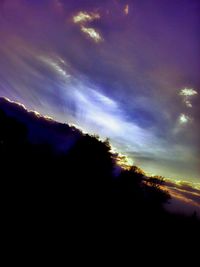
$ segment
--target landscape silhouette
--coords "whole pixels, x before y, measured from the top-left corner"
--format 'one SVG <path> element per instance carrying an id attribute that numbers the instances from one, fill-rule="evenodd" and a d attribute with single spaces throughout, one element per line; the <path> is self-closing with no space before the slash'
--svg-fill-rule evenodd
<path id="1" fill-rule="evenodd" d="M 62 124 L 27 111 L 24 107 L 1 98 L 0 103 L 0 146 L 1 180 L 3 191 L 3 203 L 8 216 L 8 223 L 24 220 L 37 225 L 39 222 L 45 226 L 49 221 L 59 229 L 68 228 L 75 228 L 77 232 L 84 232 L 93 229 L 108 229 L 113 235 L 125 233 L 132 235 L 136 232 L 149 232 L 159 236 L 162 229 L 171 227 L 175 229 L 187 229 L 189 234 L 199 232 L 199 221 L 195 213 L 191 217 L 167 212 L 163 205 L 170 201 L 171 196 L 164 186 L 165 180 L 161 176 L 149 177 L 137 166 L 121 167 L 118 163 L 119 155 L 112 152 L 109 140 L 102 141 L 96 136 L 84 134 L 79 130 L 66 124 Z"/>

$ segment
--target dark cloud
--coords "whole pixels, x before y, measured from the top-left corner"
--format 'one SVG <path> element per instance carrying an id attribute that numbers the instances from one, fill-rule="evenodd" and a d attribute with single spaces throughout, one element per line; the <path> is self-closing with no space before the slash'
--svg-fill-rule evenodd
<path id="1" fill-rule="evenodd" d="M 172 210 L 170 211 L 182 213 L 191 214 L 196 211 L 198 216 L 200 217 L 200 183 L 192 183 L 185 181 L 181 181 L 175 182 L 171 180 L 166 180 L 165 182 L 165 186 L 170 193 L 172 197 L 171 203 L 167 204 L 167 209 Z"/>

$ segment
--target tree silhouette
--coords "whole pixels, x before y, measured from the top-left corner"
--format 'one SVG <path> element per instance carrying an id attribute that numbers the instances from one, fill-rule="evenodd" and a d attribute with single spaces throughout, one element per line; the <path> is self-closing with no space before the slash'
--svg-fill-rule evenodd
<path id="1" fill-rule="evenodd" d="M 133 230 L 133 225 L 137 224 L 138 229 L 143 229 L 145 221 L 152 225 L 162 221 L 177 225 L 187 220 L 183 217 L 173 216 L 169 214 L 164 210 L 163 205 L 170 199 L 170 195 L 164 188 L 164 178 L 159 176 L 147 177 L 143 171 L 135 166 L 123 168 L 117 165 L 118 159 L 118 155 L 111 152 L 111 147 L 107 138 L 103 143 L 97 136 L 91 136 L 87 134 L 83 134 L 74 128 L 62 125 L 54 125 L 52 122 L 44 121 L 39 125 L 39 119 L 29 114 L 30 119 L 25 121 L 38 123 L 37 130 L 45 133 L 46 128 L 56 127 L 53 131 L 67 132 L 65 143 L 69 142 L 68 149 L 64 149 L 58 150 L 54 143 L 51 143 L 48 135 L 46 139 L 33 138 L 34 142 L 30 140 L 30 129 L 27 124 L 16 118 L 8 116 L 0 107 L 0 147 L 1 179 L 5 184 L 5 197 L 8 207 L 18 211 L 21 215 L 41 217 L 49 217 L 53 220 L 66 217 L 71 219 L 76 227 L 80 227 L 80 221 L 85 228 L 92 221 L 94 225 L 107 225 L 111 224 L 113 229 L 120 229 L 118 228 Z M 196 217 L 190 220 L 192 225 L 198 226 Z"/>

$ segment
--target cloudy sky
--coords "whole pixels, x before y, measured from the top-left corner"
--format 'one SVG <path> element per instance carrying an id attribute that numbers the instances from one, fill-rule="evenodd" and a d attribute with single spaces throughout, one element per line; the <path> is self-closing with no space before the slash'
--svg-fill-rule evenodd
<path id="1" fill-rule="evenodd" d="M 194 0 L 54 0 L 0 0 L 0 95 L 22 103 L 28 108 L 36 110 L 45 115 L 49 115 L 58 121 L 75 124 L 88 132 L 98 134 L 103 138 L 109 137 L 114 147 L 120 152 L 129 156 L 132 161 L 149 173 L 162 175 L 177 179 L 182 179 L 198 183 L 200 179 L 199 171 L 200 161 L 199 131 L 200 121 L 200 34 L 200 0 Z"/>

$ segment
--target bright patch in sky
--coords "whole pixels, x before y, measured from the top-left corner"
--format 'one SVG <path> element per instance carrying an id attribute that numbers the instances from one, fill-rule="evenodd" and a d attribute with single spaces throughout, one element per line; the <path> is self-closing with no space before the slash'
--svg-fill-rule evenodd
<path id="1" fill-rule="evenodd" d="M 190 119 L 187 115 L 183 114 L 181 114 L 179 118 L 179 122 L 182 124 L 184 124 L 188 123 L 188 122 Z"/>
<path id="2" fill-rule="evenodd" d="M 96 42 L 98 43 L 99 42 L 103 41 L 103 39 L 99 33 L 93 28 L 88 28 L 84 26 L 81 26 L 81 31 L 87 35 Z"/>
<path id="3" fill-rule="evenodd" d="M 184 101 L 187 107 L 191 108 L 192 106 L 192 102 L 191 104 L 190 100 L 186 100 Z"/>
<path id="4" fill-rule="evenodd" d="M 192 108 L 191 97 L 196 96 L 194 95 L 198 95 L 198 92 L 191 88 L 185 88 L 181 90 L 179 94 L 179 95 L 183 97 L 183 102 L 185 103 L 186 107 L 191 108 Z"/>
<path id="5" fill-rule="evenodd" d="M 82 24 L 80 23 L 90 22 L 96 19 L 100 19 L 100 15 L 97 13 L 92 13 L 82 12 L 83 11 L 79 12 L 76 16 L 73 17 L 73 21 L 74 23 L 78 23 Z"/>
<path id="6" fill-rule="evenodd" d="M 66 72 L 65 67 L 65 61 L 63 61 L 63 60 L 59 58 L 60 59 L 55 59 L 55 60 L 53 59 L 42 56 L 42 57 L 39 58 L 40 60 L 55 71 L 55 73 L 56 73 L 63 78 L 66 79 L 70 78 L 70 75 Z"/>
<path id="7" fill-rule="evenodd" d="M 129 12 L 129 5 L 127 4 L 124 9 L 124 12 L 127 16 Z"/>
<path id="8" fill-rule="evenodd" d="M 193 90 L 195 89 L 187 88 L 185 88 L 180 91 L 180 95 L 185 96 L 191 96 L 199 94 L 196 92 L 198 91 Z"/>
<path id="9" fill-rule="evenodd" d="M 73 17 L 73 22 L 81 25 L 81 31 L 91 38 L 92 39 L 97 43 L 101 41 L 103 41 L 103 39 L 99 33 L 93 28 L 85 26 L 86 23 L 88 22 L 88 23 L 94 20 L 100 19 L 100 15 L 97 13 L 92 12 L 90 13 L 80 11 L 77 15 Z"/>

